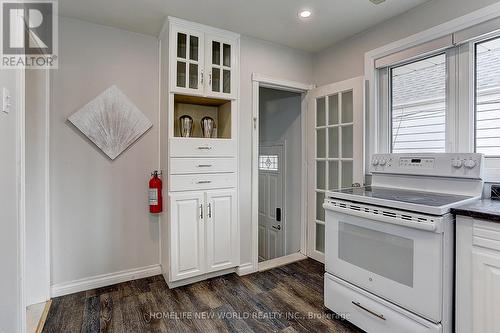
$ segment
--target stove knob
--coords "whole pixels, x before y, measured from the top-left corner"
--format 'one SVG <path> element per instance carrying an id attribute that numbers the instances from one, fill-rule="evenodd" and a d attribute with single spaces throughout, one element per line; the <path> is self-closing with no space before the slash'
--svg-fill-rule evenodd
<path id="1" fill-rule="evenodd" d="M 377 166 L 379 163 L 379 161 L 377 160 L 373 160 L 372 163 L 373 166 Z"/>
<path id="2" fill-rule="evenodd" d="M 471 169 L 475 167 L 476 166 L 476 162 L 473 160 L 467 160 L 466 162 L 465 160 L 464 166 L 469 169 Z"/>
<path id="3" fill-rule="evenodd" d="M 386 164 L 386 160 L 381 160 L 379 163 L 380 166 L 385 166 Z"/>
<path id="4" fill-rule="evenodd" d="M 460 160 L 454 160 L 453 162 L 452 160 L 452 165 L 453 167 L 458 169 L 462 167 L 462 161 Z"/>

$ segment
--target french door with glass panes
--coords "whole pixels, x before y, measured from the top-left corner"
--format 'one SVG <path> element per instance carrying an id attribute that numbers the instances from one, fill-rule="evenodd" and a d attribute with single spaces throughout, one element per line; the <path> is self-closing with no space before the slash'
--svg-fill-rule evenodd
<path id="1" fill-rule="evenodd" d="M 324 262 L 325 232 L 325 213 L 322 205 L 328 190 L 334 190 L 356 186 L 362 186 L 364 182 L 364 170 L 363 149 L 364 145 L 363 120 L 363 77 L 352 79 L 316 88 L 308 94 L 308 146 L 312 148 L 308 152 L 308 255 L 317 260 Z"/>

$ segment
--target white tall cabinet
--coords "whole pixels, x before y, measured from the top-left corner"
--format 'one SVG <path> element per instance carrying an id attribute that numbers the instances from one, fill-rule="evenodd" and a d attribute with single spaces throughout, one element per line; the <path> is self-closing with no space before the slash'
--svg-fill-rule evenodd
<path id="1" fill-rule="evenodd" d="M 457 215 L 456 228 L 456 292 L 455 305 L 456 311 L 455 316 L 457 333 L 491 333 L 500 332 L 500 223 L 490 222 Z"/>
<path id="2" fill-rule="evenodd" d="M 161 239 L 161 258 L 163 274 L 170 287 L 175 287 L 218 275 L 233 272 L 239 264 L 240 242 L 238 211 L 238 135 L 237 131 L 239 87 L 239 35 L 234 33 L 174 18 L 169 17 L 160 36 L 161 50 L 161 127 L 161 143 L 162 167 L 166 181 L 166 209 L 162 216 Z M 190 137 L 182 137 L 179 118 L 188 114 L 193 120 L 193 130 Z M 202 134 L 201 120 L 204 116 L 214 119 L 215 128 L 210 138 Z"/>

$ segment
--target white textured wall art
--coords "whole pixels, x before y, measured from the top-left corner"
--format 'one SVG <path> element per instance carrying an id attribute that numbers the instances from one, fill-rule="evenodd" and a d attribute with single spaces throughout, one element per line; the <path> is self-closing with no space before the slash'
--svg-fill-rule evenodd
<path id="1" fill-rule="evenodd" d="M 118 156 L 149 129 L 152 125 L 148 118 L 136 107 L 118 87 L 117 88 L 114 84 L 67 119 L 73 124 L 95 144 L 108 156 L 113 160 Z"/>

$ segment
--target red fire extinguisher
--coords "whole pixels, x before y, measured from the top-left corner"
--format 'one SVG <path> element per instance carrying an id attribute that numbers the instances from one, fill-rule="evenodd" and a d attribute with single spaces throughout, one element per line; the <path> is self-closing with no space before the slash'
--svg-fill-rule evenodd
<path id="1" fill-rule="evenodd" d="M 162 180 L 159 178 L 158 171 L 155 170 L 151 175 L 153 175 L 149 182 L 149 201 L 150 213 L 158 213 L 162 212 Z"/>

